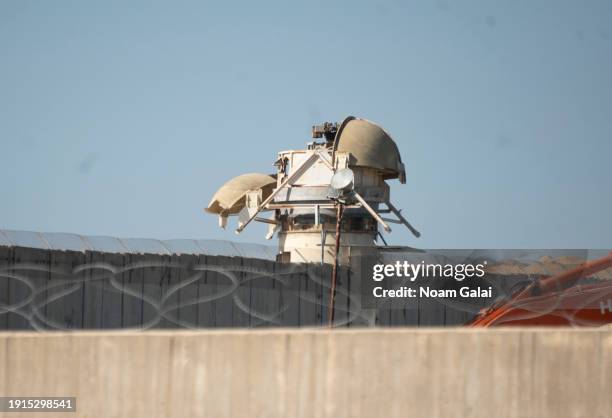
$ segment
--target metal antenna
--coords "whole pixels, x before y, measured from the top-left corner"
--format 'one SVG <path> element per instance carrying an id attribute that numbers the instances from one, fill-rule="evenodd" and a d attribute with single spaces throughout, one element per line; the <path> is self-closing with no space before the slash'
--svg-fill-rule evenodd
<path id="1" fill-rule="evenodd" d="M 331 280 L 330 299 L 328 309 L 329 327 L 332 328 L 334 322 L 336 285 L 339 262 L 340 237 L 341 231 L 341 220 L 343 215 L 344 209 L 344 204 L 338 201 L 336 204 L 336 223 L 334 263 L 333 267 Z"/>
<path id="2" fill-rule="evenodd" d="M 354 173 L 350 169 L 336 170 L 330 181 L 330 194 L 329 198 L 335 201 L 336 215 L 335 248 L 334 255 L 334 262 L 332 272 L 330 294 L 328 309 L 329 328 L 333 327 L 335 310 L 335 300 L 337 277 L 339 265 L 340 238 L 341 234 L 341 222 L 344 211 L 344 206 L 346 202 L 344 199 L 353 192 L 354 186 Z"/>

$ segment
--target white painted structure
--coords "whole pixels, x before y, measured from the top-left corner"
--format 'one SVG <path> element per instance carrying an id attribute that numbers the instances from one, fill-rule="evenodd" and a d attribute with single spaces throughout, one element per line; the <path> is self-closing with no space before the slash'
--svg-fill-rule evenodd
<path id="1" fill-rule="evenodd" d="M 205 211 L 219 215 L 220 227 L 226 227 L 228 215 L 239 215 L 239 226 L 235 232 L 239 233 L 253 220 L 270 224 L 268 240 L 278 231 L 279 245 L 278 261 L 287 262 L 310 262 L 333 263 L 335 256 L 335 245 L 337 206 L 342 205 L 343 212 L 340 225 L 339 264 L 348 265 L 352 257 L 377 251 L 377 242 L 382 229 L 390 233 L 389 223 L 400 223 L 406 225 L 416 236 L 420 235 L 390 202 L 389 186 L 387 180 L 398 178 L 401 183 L 405 183 L 405 171 L 397 146 L 388 134 L 379 126 L 372 122 L 348 116 L 340 124 L 328 123 L 313 127 L 314 142 L 309 142 L 306 149 L 279 152 L 275 165 L 278 171 L 273 175 L 253 173 L 240 176 L 228 181 L 215 194 Z M 350 190 L 339 191 L 330 186 L 332 176 L 342 170 L 351 176 Z M 394 214 L 397 219 L 383 218 L 385 213 Z M 262 212 L 267 212 L 271 215 L 266 218 L 258 216 Z"/>

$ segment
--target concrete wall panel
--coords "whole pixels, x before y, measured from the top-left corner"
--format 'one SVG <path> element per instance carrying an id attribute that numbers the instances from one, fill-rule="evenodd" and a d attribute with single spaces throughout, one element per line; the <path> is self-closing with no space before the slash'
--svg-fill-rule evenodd
<path id="1" fill-rule="evenodd" d="M 396 329 L 347 330 L 247 330 L 44 333 L 16 332 L 0 334 L 0 396 L 77 396 L 77 416 L 100 417 L 334 417 L 557 417 L 609 417 L 612 406 L 612 329 L 435 329 Z M 11 413 L 11 417 L 36 415 Z"/>

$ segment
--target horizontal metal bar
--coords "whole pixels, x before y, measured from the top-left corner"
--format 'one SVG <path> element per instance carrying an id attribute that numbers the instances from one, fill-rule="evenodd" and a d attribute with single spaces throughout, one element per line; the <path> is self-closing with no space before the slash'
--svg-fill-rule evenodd
<path id="1" fill-rule="evenodd" d="M 281 209 L 304 208 L 310 208 L 314 209 L 317 205 L 321 208 L 333 208 L 336 206 L 332 203 L 271 203 L 266 206 L 266 209 L 272 210 L 273 209 Z M 345 205 L 345 208 L 361 208 L 361 205 Z"/>
<path id="2" fill-rule="evenodd" d="M 382 219 L 387 222 L 397 224 L 403 224 L 403 222 L 399 220 L 395 219 L 381 217 L 381 219 Z"/>
<path id="3" fill-rule="evenodd" d="M 263 218 L 259 217 L 254 218 L 255 221 L 268 224 L 278 225 L 282 224 L 280 222 L 270 219 Z"/>

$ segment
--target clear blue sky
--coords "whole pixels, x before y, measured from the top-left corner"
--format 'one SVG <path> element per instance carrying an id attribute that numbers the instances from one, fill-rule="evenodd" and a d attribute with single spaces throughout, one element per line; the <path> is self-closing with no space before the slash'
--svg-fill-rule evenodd
<path id="1" fill-rule="evenodd" d="M 250 227 L 240 236 L 216 228 L 216 218 L 202 212 L 216 188 L 226 180 L 244 172 L 272 172 L 277 151 L 304 146 L 312 123 L 339 119 L 351 114 L 378 122 L 396 138 L 407 168 L 407 185 L 392 182 L 392 199 L 424 234 L 418 241 L 396 226 L 388 242 L 431 248 L 612 248 L 612 3 L 608 1 L 554 1 L 302 2 L 108 2 L 4 0 L 0 4 L 0 176 L 3 184 L 0 202 L 0 228 L 150 238 L 210 238 L 264 243 L 265 226 Z"/>

